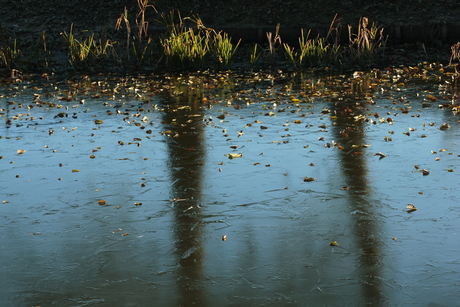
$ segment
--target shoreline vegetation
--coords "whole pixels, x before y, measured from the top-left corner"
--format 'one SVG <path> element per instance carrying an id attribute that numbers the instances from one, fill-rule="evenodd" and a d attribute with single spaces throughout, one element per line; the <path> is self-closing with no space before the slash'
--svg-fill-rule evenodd
<path id="1" fill-rule="evenodd" d="M 51 43 L 46 31 L 42 30 L 35 44 L 23 47 L 21 40 L 7 37 L 0 21 L 0 71 L 2 75 L 11 76 L 33 72 L 74 72 L 78 73 L 119 72 L 123 73 L 138 72 L 214 70 L 247 70 L 268 69 L 303 70 L 321 70 L 338 69 L 342 70 L 365 69 L 401 64 L 407 59 L 407 47 L 412 49 L 412 57 L 407 64 L 413 64 L 417 61 L 441 61 L 456 68 L 452 61 L 459 59 L 458 44 L 452 46 L 451 54 L 435 52 L 436 56 L 430 56 L 424 43 L 401 46 L 389 45 L 389 37 L 384 28 L 365 17 L 359 18 L 356 25 L 341 24 L 337 14 L 333 18 L 326 33 L 322 34 L 314 29 L 301 29 L 297 41 L 284 41 L 280 31 L 282 25 L 278 24 L 272 30 L 265 32 L 264 42 L 247 42 L 237 37 L 231 37 L 227 32 L 207 27 L 199 16 L 195 15 L 183 17 L 180 11 L 174 10 L 166 14 L 160 12 L 147 0 L 137 0 L 136 14 L 130 13 L 126 8 L 113 23 L 114 33 L 76 32 L 73 24 L 60 32 L 60 37 Z M 158 32 L 159 26 L 164 30 Z"/>

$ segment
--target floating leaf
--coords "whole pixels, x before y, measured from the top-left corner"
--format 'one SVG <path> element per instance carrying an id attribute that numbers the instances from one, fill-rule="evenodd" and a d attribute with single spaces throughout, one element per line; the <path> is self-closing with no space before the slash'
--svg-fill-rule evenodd
<path id="1" fill-rule="evenodd" d="M 379 160 L 382 159 L 386 157 L 386 154 L 381 153 L 383 152 L 379 152 L 373 155 L 374 156 L 380 156 Z"/>
<path id="2" fill-rule="evenodd" d="M 304 177 L 303 181 L 306 182 L 310 182 L 315 180 L 315 178 L 313 177 Z"/>
<path id="3" fill-rule="evenodd" d="M 422 169 L 422 173 L 424 177 L 425 176 L 429 175 L 430 172 L 428 170 L 424 169 Z"/>
<path id="4" fill-rule="evenodd" d="M 230 153 L 229 155 L 228 153 L 228 158 L 231 159 L 240 158 L 242 157 L 242 153 Z"/>
<path id="5" fill-rule="evenodd" d="M 106 201 L 104 200 L 99 200 L 98 203 L 99 205 L 104 206 L 106 205 Z"/>
<path id="6" fill-rule="evenodd" d="M 27 151 L 25 150 L 17 150 L 17 154 L 20 155 L 25 153 Z"/>
<path id="7" fill-rule="evenodd" d="M 95 122 L 95 124 L 99 125 L 103 123 L 103 120 L 99 119 L 97 119 L 93 122 Z"/>
<path id="8" fill-rule="evenodd" d="M 406 209 L 409 211 L 407 212 L 412 212 L 417 210 L 416 206 L 412 204 L 408 204 L 406 207 Z"/>
<path id="9" fill-rule="evenodd" d="M 225 235 L 222 236 L 222 241 L 226 241 L 227 240 L 227 236 Z"/>
<path id="10" fill-rule="evenodd" d="M 76 169 L 72 169 L 72 172 L 80 172 L 80 170 Z"/>
<path id="11" fill-rule="evenodd" d="M 439 129 L 442 130 L 446 130 L 450 128 L 450 125 L 447 123 L 443 123 L 445 124 L 441 125 Z"/>
<path id="12" fill-rule="evenodd" d="M 339 245 L 337 241 L 333 241 L 328 244 L 331 246 L 339 246 Z"/>

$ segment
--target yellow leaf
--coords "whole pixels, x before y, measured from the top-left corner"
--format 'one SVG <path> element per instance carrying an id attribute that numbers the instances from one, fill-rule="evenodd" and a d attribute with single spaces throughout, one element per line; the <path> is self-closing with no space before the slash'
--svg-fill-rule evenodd
<path id="1" fill-rule="evenodd" d="M 230 153 L 229 155 L 228 153 L 228 158 L 231 159 L 240 158 L 242 157 L 242 153 Z"/>

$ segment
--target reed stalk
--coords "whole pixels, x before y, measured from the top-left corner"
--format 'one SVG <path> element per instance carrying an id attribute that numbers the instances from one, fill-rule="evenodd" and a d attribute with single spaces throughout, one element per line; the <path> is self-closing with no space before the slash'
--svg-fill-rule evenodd
<path id="1" fill-rule="evenodd" d="M 282 42 L 280 34 L 279 36 L 280 24 L 278 23 L 275 29 L 275 33 L 269 32 L 266 33 L 268 44 L 267 52 L 268 56 L 271 60 L 274 60 L 277 55 L 277 51 L 279 47 L 283 45 Z"/>
<path id="2" fill-rule="evenodd" d="M 8 69 L 12 69 L 15 64 L 15 60 L 19 57 L 20 53 L 20 51 L 18 48 L 16 39 L 8 41 L 7 43 L 7 39 L 4 37 L 2 25 L 0 23 L 0 43 L 1 41 L 0 50 L 0 63 Z"/>
<path id="3" fill-rule="evenodd" d="M 384 53 L 388 37 L 383 34 L 384 28 L 375 25 L 374 22 L 369 28 L 369 22 L 367 17 L 361 17 L 359 23 L 357 33 L 353 33 L 351 25 L 348 25 L 349 44 L 349 48 L 352 58 L 356 60 L 361 63 L 366 63 L 374 61 L 376 56 L 380 55 L 384 56 Z"/>

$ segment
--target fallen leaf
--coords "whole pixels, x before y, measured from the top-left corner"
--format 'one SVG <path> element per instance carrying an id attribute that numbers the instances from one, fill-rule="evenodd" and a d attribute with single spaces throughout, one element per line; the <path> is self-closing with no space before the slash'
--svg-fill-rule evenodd
<path id="1" fill-rule="evenodd" d="M 228 158 L 231 159 L 240 158 L 242 157 L 242 153 L 230 153 L 229 155 L 228 153 Z"/>
<path id="2" fill-rule="evenodd" d="M 337 241 L 332 241 L 334 242 L 330 242 L 329 245 L 332 246 L 338 246 L 339 245 Z"/>
<path id="3" fill-rule="evenodd" d="M 310 182 L 315 180 L 315 178 L 313 177 L 304 177 L 303 181 L 306 182 Z"/>
<path id="4" fill-rule="evenodd" d="M 439 129 L 442 130 L 446 130 L 450 128 L 450 125 L 447 123 L 443 123 L 445 124 L 441 125 Z"/>
<path id="5" fill-rule="evenodd" d="M 373 155 L 374 156 L 380 156 L 379 160 L 382 159 L 386 157 L 386 154 L 381 153 L 383 152 L 379 152 Z"/>

